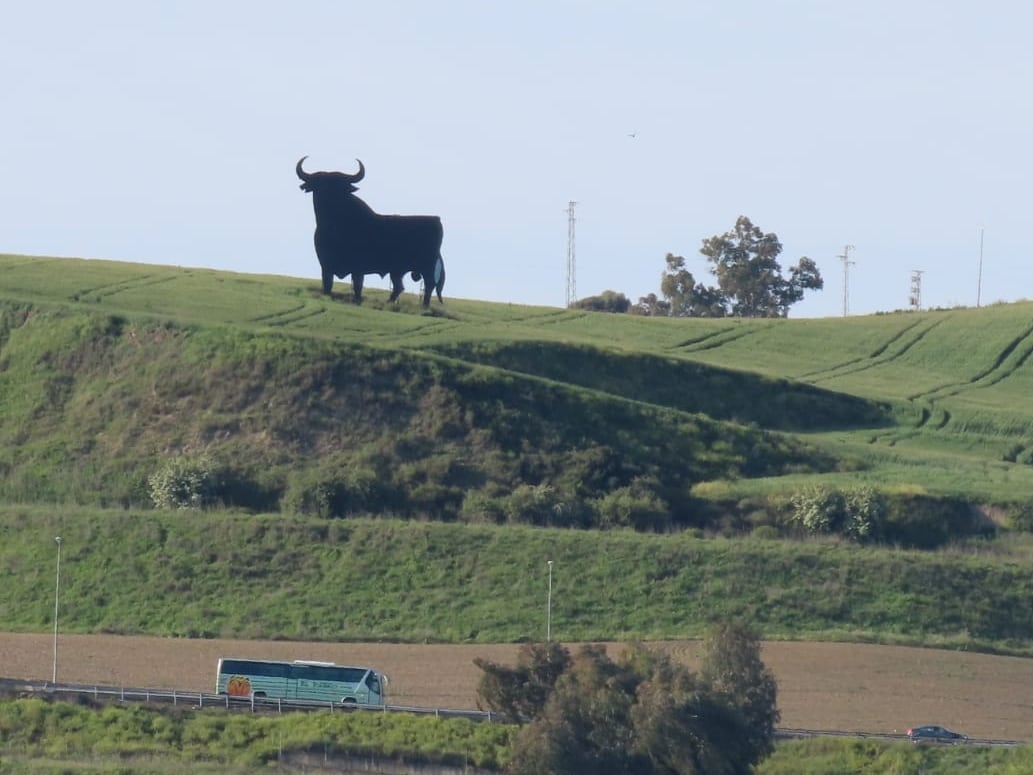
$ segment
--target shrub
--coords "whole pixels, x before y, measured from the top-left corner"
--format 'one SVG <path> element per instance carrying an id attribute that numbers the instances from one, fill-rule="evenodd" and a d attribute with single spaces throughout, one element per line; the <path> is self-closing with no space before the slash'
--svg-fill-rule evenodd
<path id="1" fill-rule="evenodd" d="M 886 500 L 881 494 L 869 487 L 843 492 L 821 487 L 814 487 L 795 493 L 790 500 L 789 522 L 808 533 L 815 534 L 829 533 L 842 535 L 854 541 L 862 542 L 882 536 L 885 530 L 887 511 Z"/>
<path id="2" fill-rule="evenodd" d="M 598 514 L 599 526 L 605 528 L 628 527 L 641 531 L 661 531 L 671 526 L 671 513 L 668 504 L 652 490 L 648 482 L 638 477 L 630 486 L 617 488 L 596 501 L 595 508 Z"/>
<path id="3" fill-rule="evenodd" d="M 499 499 L 481 490 L 468 491 L 464 498 L 460 510 L 459 517 L 462 522 L 474 523 L 501 524 L 505 522 L 505 515 Z"/>
<path id="4" fill-rule="evenodd" d="M 513 523 L 532 524 L 542 526 L 555 525 L 563 523 L 564 509 L 565 505 L 555 488 L 547 484 L 532 485 L 522 484 L 515 488 L 511 494 L 501 502 L 502 510 L 508 522 Z"/>
<path id="5" fill-rule="evenodd" d="M 214 501 L 217 487 L 215 469 L 213 463 L 207 456 L 193 457 L 179 456 L 166 461 L 159 470 L 148 477 L 149 494 L 152 502 L 156 508 L 167 509 L 198 509 L 211 505 Z"/>
<path id="6" fill-rule="evenodd" d="M 844 525 L 844 533 L 853 540 L 862 541 L 878 537 L 883 532 L 887 509 L 886 502 L 882 495 L 870 487 L 865 487 L 848 493 L 845 497 L 846 521 Z"/>
<path id="7" fill-rule="evenodd" d="M 811 534 L 831 533 L 837 531 L 844 521 L 845 502 L 842 493 L 818 486 L 796 492 L 791 499 L 791 509 L 789 519 L 792 524 Z"/>
<path id="8" fill-rule="evenodd" d="M 889 500 L 886 512 L 885 538 L 910 548 L 931 549 L 939 547 L 959 538 L 980 534 L 992 528 L 969 502 L 957 499 L 916 496 L 906 496 Z"/>
<path id="9" fill-rule="evenodd" d="M 778 530 L 774 525 L 760 525 L 753 529 L 750 535 L 753 538 L 761 540 L 777 540 L 780 536 Z"/>
<path id="10" fill-rule="evenodd" d="M 1012 529 L 1027 532 L 1033 532 L 1033 501 L 1028 501 L 1015 505 L 1010 512 L 1008 520 L 1008 524 Z"/>
<path id="11" fill-rule="evenodd" d="M 281 502 L 281 507 L 284 511 L 330 518 L 383 510 L 386 506 L 385 493 L 389 488 L 374 470 L 364 465 L 342 464 L 340 468 L 333 466 L 299 472 L 291 476 Z"/>

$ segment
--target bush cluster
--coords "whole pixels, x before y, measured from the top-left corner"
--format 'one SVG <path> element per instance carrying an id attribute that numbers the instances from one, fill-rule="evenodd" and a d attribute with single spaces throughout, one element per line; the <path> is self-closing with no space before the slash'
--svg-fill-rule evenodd
<path id="1" fill-rule="evenodd" d="M 211 459 L 206 456 L 177 456 L 166 460 L 159 469 L 148 477 L 149 495 L 155 508 L 164 509 L 198 509 L 207 507 L 214 504 L 218 487 L 215 467 Z"/>
<path id="2" fill-rule="evenodd" d="M 886 529 L 887 505 L 884 497 L 874 489 L 866 487 L 844 492 L 818 486 L 805 489 L 794 494 L 790 500 L 789 524 L 809 534 L 837 534 L 858 542 L 878 539 L 885 535 Z"/>

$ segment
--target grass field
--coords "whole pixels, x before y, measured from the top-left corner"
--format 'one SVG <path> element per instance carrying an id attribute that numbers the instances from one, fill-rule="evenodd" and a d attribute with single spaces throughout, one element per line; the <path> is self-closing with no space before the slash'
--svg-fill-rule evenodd
<path id="1" fill-rule="evenodd" d="M 915 724 L 941 723 L 964 732 L 971 737 L 1033 741 L 1033 659 L 994 656 L 952 651 L 876 645 L 766 642 L 761 656 L 778 679 L 782 727 L 890 733 L 902 733 Z M 390 703 L 423 707 L 474 708 L 480 671 L 471 661 L 477 657 L 513 665 L 518 647 L 513 644 L 441 645 L 370 643 L 342 644 L 239 640 L 201 640 L 93 635 L 59 636 L 59 678 L 61 682 L 213 692 L 216 661 L 221 655 L 279 659 L 312 659 L 375 666 L 389 675 Z M 47 634 L 0 634 L 3 676 L 49 681 L 52 671 L 52 636 Z M 655 643 L 689 665 L 696 663 L 698 643 L 692 640 Z M 608 651 L 616 657 L 622 644 L 608 644 Z"/>
<path id="2" fill-rule="evenodd" d="M 893 420 L 808 429 L 798 436 L 850 464 L 811 478 L 838 483 L 867 483 L 998 501 L 1027 500 L 1033 491 L 1033 420 L 1026 401 L 1033 387 L 1033 302 L 988 307 L 813 320 L 659 319 L 451 299 L 425 313 L 407 295 L 398 306 L 384 303 L 385 294 L 374 290 L 361 308 L 346 301 L 347 294 L 323 298 L 313 280 L 101 261 L 0 255 L 4 299 L 100 314 L 126 316 L 131 321 L 174 321 L 181 326 L 231 328 L 256 334 L 283 333 L 298 338 L 405 351 L 421 364 L 437 356 L 504 370 L 496 373 L 540 377 L 625 400 L 722 417 L 711 404 L 694 408 L 693 391 L 705 384 L 707 396 L 727 394 L 723 416 L 766 425 L 750 411 L 793 389 L 825 390 L 829 395 L 873 402 L 890 408 Z M 777 490 L 784 486 L 778 476 L 730 481 L 731 491 Z M 571 360 L 572 353 L 586 347 L 596 365 Z M 522 343 L 533 350 L 533 357 L 515 358 L 512 349 Z M 722 388 L 737 386 L 738 395 Z"/>
<path id="3" fill-rule="evenodd" d="M 0 629 L 22 632 L 0 636 L 0 676 L 47 679 L 50 675 L 54 535 L 65 536 L 60 680 L 210 690 L 218 655 L 244 655 L 368 662 L 390 674 L 394 699 L 412 705 L 472 707 L 479 657 L 511 661 L 516 645 L 541 625 L 544 559 L 556 559 L 556 619 L 570 639 L 649 637 L 692 662 L 696 637 L 714 620 L 745 619 L 768 637 L 763 656 L 779 678 L 783 726 L 889 732 L 922 723 L 943 723 L 975 737 L 1033 740 L 1033 659 L 889 645 L 786 642 L 779 638 L 859 640 L 1033 654 L 1033 583 L 1028 536 L 1005 530 L 997 540 L 963 539 L 938 552 L 773 537 L 769 513 L 757 518 L 767 532 L 748 538 L 751 515 L 689 531 L 706 504 L 746 504 L 824 484 L 844 489 L 869 485 L 895 496 L 950 496 L 1006 529 L 1033 499 L 1033 303 L 818 320 L 674 320 L 450 299 L 423 312 L 410 294 L 393 306 L 375 289 L 361 308 L 347 302 L 347 289 L 328 299 L 312 280 L 100 261 L 0 255 L 0 573 Z M 224 465 L 226 510 L 151 511 L 149 476 L 171 457 L 205 454 Z M 660 534 L 615 530 L 541 530 L 540 525 L 627 527 L 636 508 Z M 594 521 L 577 522 L 574 505 L 591 509 Z"/>

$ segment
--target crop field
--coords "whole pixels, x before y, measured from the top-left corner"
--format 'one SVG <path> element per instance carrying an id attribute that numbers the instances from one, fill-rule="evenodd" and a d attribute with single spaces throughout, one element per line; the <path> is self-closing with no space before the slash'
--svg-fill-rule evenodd
<path id="1" fill-rule="evenodd" d="M 563 309 L 452 299 L 423 313 L 408 296 L 397 305 L 385 304 L 386 293 L 373 289 L 362 308 L 346 302 L 346 292 L 324 298 L 313 280 L 103 261 L 0 255 L 5 300 L 125 318 L 134 326 L 172 320 L 185 327 L 229 328 L 255 336 L 288 335 L 301 340 L 364 344 L 383 352 L 402 351 L 416 363 L 478 363 L 495 380 L 547 378 L 591 393 L 766 425 L 749 413 L 772 388 L 758 379 L 789 380 L 797 392 L 805 387 L 826 395 L 873 401 L 892 410 L 892 422 L 838 424 L 831 415 L 803 437 L 849 463 L 836 472 L 811 474 L 811 480 L 846 486 L 863 483 L 992 500 L 1023 500 L 1033 485 L 1033 428 L 1026 405 L 1033 375 L 1033 305 L 1027 302 L 976 309 L 955 309 L 831 319 L 773 320 L 643 318 Z M 695 405 L 691 386 L 707 386 L 708 395 L 723 395 L 713 380 L 728 380 L 749 392 L 715 413 L 711 405 Z M 736 480 L 732 492 L 750 493 L 783 489 L 778 477 Z M 511 350 L 523 344 L 534 348 L 533 357 L 515 358 Z M 570 369 L 571 353 L 589 353 L 590 360 Z"/>
<path id="2" fill-rule="evenodd" d="M 940 650 L 860 644 L 784 642 L 766 642 L 762 656 L 777 678 L 783 727 L 902 734 L 910 725 L 941 723 L 973 737 L 1029 741 L 1033 736 L 1033 659 Z M 441 645 L 367 643 L 344 644 L 238 640 L 202 640 L 96 635 L 68 635 L 59 637 L 59 682 L 212 692 L 217 660 L 221 655 L 279 659 L 310 659 L 376 666 L 388 675 L 390 703 L 410 706 L 473 709 L 477 706 L 476 687 L 481 671 L 472 663 L 476 657 L 513 665 L 519 647 L 513 644 Z M 52 634 L 0 634 L 0 677 L 49 680 L 52 673 Z M 654 644 L 691 665 L 698 655 L 696 641 L 671 641 Z M 620 653 L 621 644 L 607 644 L 612 657 Z"/>

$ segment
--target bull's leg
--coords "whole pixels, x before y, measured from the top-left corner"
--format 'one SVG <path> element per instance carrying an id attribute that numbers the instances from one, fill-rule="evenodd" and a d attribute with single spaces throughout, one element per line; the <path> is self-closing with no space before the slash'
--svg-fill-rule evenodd
<path id="1" fill-rule="evenodd" d="M 362 304 L 362 292 L 364 279 L 364 275 L 360 273 L 354 272 L 352 275 L 352 279 L 354 302 L 356 304 Z"/>
<path id="2" fill-rule="evenodd" d="M 332 270 L 324 267 L 322 270 L 322 283 L 323 293 L 329 295 L 331 292 L 334 280 L 334 275 Z"/>
<path id="3" fill-rule="evenodd" d="M 391 273 L 390 277 L 392 285 L 392 292 L 389 297 L 389 302 L 394 302 L 404 290 L 403 279 L 404 273 Z"/>
<path id="4" fill-rule="evenodd" d="M 439 254 L 436 260 L 434 270 L 434 285 L 439 302 L 443 304 L 442 293 L 445 281 L 445 272 L 443 260 Z"/>

